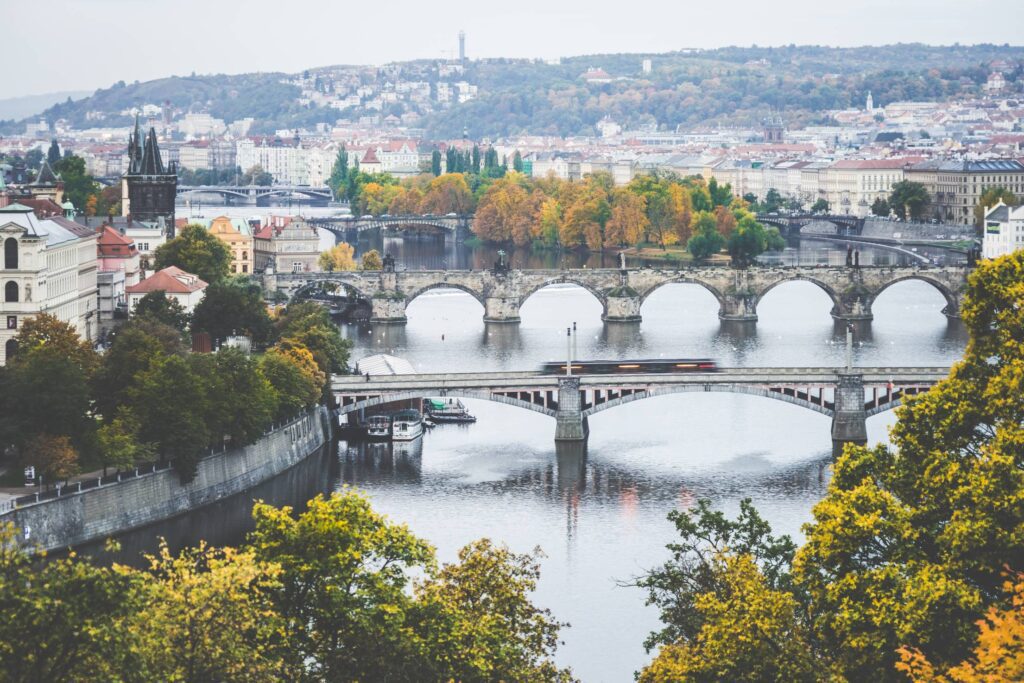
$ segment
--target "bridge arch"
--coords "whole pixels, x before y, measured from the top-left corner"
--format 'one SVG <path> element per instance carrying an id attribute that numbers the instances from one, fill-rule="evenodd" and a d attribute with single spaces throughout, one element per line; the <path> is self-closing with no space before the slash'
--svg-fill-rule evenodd
<path id="1" fill-rule="evenodd" d="M 831 300 L 833 304 L 833 311 L 843 311 L 842 304 L 840 295 L 830 286 L 821 280 L 810 276 L 795 273 L 790 274 L 771 283 L 757 293 L 754 302 L 754 307 L 758 306 L 765 295 L 773 289 L 781 285 L 798 281 L 804 281 L 812 283 L 822 290 Z"/>
<path id="2" fill-rule="evenodd" d="M 731 384 L 686 384 L 641 391 L 593 406 L 583 411 L 584 418 L 602 411 L 639 400 L 661 396 L 684 393 L 724 393 L 743 394 L 762 397 L 781 401 L 817 412 L 830 417 L 834 416 L 834 412 L 831 408 L 762 387 Z"/>
<path id="3" fill-rule="evenodd" d="M 425 399 L 431 397 L 442 397 L 475 399 L 484 400 L 529 410 L 555 418 L 557 414 L 555 410 L 526 401 L 501 395 L 493 394 L 485 390 L 428 389 L 401 392 L 363 399 L 339 408 L 339 415 L 349 414 L 363 409 L 405 400 Z"/>
<path id="4" fill-rule="evenodd" d="M 937 290 L 944 298 L 946 302 L 946 306 L 942 312 L 948 315 L 959 316 L 959 311 L 960 301 L 955 293 L 949 289 L 947 285 L 939 280 L 924 273 L 915 272 L 904 275 L 900 275 L 882 284 L 874 294 L 872 299 L 876 299 L 883 292 L 890 287 L 898 283 L 913 280 L 917 280 L 925 282 L 929 284 Z"/>
<path id="5" fill-rule="evenodd" d="M 525 304 L 528 299 L 542 289 L 553 285 L 564 284 L 574 285 L 583 289 L 592 294 L 601 306 L 603 315 L 607 313 L 607 298 L 605 294 L 594 286 L 584 281 L 577 279 L 570 275 L 566 275 L 550 279 L 534 285 L 528 288 L 522 295 L 519 302 L 520 307 Z"/>
<path id="6" fill-rule="evenodd" d="M 718 302 L 720 307 L 724 307 L 725 298 L 724 294 L 711 284 L 707 282 L 687 276 L 681 275 L 656 284 L 640 294 L 640 306 L 656 291 L 662 287 L 672 284 L 691 284 L 698 285 L 712 294 Z"/>
<path id="7" fill-rule="evenodd" d="M 214 186 L 208 187 L 195 187 L 179 191 L 178 196 L 198 194 L 218 194 L 225 197 L 230 196 L 240 198 L 247 198 L 248 194 L 242 192 Z"/>
<path id="8" fill-rule="evenodd" d="M 483 294 L 466 285 L 449 282 L 435 282 L 424 286 L 406 295 L 406 306 L 410 304 L 418 297 L 432 290 L 443 289 L 455 289 L 466 293 L 472 296 L 482 306 L 486 307 L 485 298 Z"/>

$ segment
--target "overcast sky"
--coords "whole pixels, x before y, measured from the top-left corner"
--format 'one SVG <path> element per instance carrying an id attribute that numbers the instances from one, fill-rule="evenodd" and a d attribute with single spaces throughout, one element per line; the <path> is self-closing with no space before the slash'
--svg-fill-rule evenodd
<path id="1" fill-rule="evenodd" d="M 730 0 L 666 0 L 642 2 L 617 0 L 229 0 L 3 0 L 6 64 L 0 77 L 0 98 L 68 90 L 90 90 L 124 80 L 128 82 L 189 73 L 237 73 L 251 71 L 299 71 L 308 67 L 345 63 L 374 64 L 410 59 L 447 57 L 456 53 L 458 30 L 466 30 L 468 57 L 554 57 L 605 52 L 663 52 L 681 48 L 786 44 L 877 45 L 898 42 L 1020 44 L 1024 0 Z"/>

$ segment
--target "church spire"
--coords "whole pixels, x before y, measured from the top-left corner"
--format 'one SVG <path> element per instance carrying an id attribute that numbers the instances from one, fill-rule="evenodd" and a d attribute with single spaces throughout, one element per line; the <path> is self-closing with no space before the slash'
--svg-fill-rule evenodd
<path id="1" fill-rule="evenodd" d="M 166 172 L 162 160 L 157 142 L 155 129 L 151 128 L 146 138 L 145 145 L 141 158 L 139 173 L 145 175 L 162 175 Z"/>

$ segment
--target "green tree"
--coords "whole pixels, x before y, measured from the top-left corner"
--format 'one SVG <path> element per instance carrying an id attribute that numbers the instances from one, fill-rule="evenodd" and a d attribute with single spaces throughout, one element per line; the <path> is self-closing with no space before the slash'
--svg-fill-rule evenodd
<path id="1" fill-rule="evenodd" d="M 177 356 L 156 357 L 148 368 L 140 373 L 126 395 L 139 421 L 139 435 L 142 440 L 154 443 L 161 457 L 171 462 L 184 481 L 190 481 L 194 477 L 199 457 L 212 441 L 206 419 L 210 407 L 205 389 L 206 380 L 195 372 L 188 359 Z"/>
<path id="2" fill-rule="evenodd" d="M 97 431 L 98 448 L 105 475 L 107 467 L 112 467 L 117 470 L 128 469 L 138 462 L 149 460 L 155 455 L 155 449 L 151 444 L 143 442 L 139 439 L 139 424 L 129 408 L 121 407 L 110 422 L 101 426 Z"/>
<path id="3" fill-rule="evenodd" d="M 203 298 L 196 307 L 192 316 L 191 329 L 195 332 L 207 332 L 215 342 L 221 342 L 231 335 L 248 335 L 256 347 L 262 347 L 270 340 L 272 325 L 263 297 L 261 286 L 247 278 L 231 278 L 207 287 Z"/>
<path id="4" fill-rule="evenodd" d="M 286 347 L 283 341 L 290 341 L 291 345 L 298 344 L 308 349 L 313 356 L 322 372 L 328 377 L 333 372 L 342 372 L 346 370 L 351 342 L 341 337 L 339 328 L 333 324 L 328 313 L 323 307 L 311 302 L 300 302 L 289 305 L 276 321 L 276 329 L 278 337 Z"/>
<path id="5" fill-rule="evenodd" d="M 183 334 L 188 327 L 191 317 L 175 298 L 167 296 L 163 290 L 157 290 L 146 294 L 138 301 L 132 311 L 133 316 L 171 327 Z"/>
<path id="6" fill-rule="evenodd" d="M 339 151 L 332 169 L 329 180 L 329 184 L 334 194 L 336 199 L 340 197 L 344 190 L 349 170 L 349 161 L 348 152 L 343 144 Z"/>
<path id="7" fill-rule="evenodd" d="M 91 197 L 99 193 L 99 185 L 87 171 L 84 159 L 75 155 L 72 155 L 61 159 L 53 166 L 53 170 L 60 175 L 64 188 L 64 197 L 73 204 L 78 211 L 84 211 Z"/>
<path id="8" fill-rule="evenodd" d="M 245 171 L 241 179 L 242 184 L 246 185 L 269 186 L 273 184 L 273 175 L 264 170 L 261 165 L 255 165 Z"/>
<path id="9" fill-rule="evenodd" d="M 24 321 L 15 338 L 20 354 L 24 355 L 38 349 L 46 348 L 69 359 L 82 368 L 86 375 L 90 375 L 99 365 L 99 356 L 90 343 L 80 337 L 72 325 L 46 313 L 40 313 Z"/>
<path id="10" fill-rule="evenodd" d="M 1001 187 L 994 187 L 986 188 L 979 199 L 974 211 L 974 215 L 975 227 L 979 228 L 983 227 L 985 212 L 1001 202 L 1008 206 L 1013 207 L 1018 206 L 1019 200 L 1017 196 L 1008 189 L 1000 186 Z"/>
<path id="11" fill-rule="evenodd" d="M 829 202 L 822 198 L 820 198 L 814 202 L 810 209 L 812 213 L 828 213 L 830 209 Z"/>
<path id="12" fill-rule="evenodd" d="M 259 360 L 260 371 L 276 392 L 278 401 L 274 421 L 279 422 L 293 418 L 303 410 L 314 405 L 319 398 L 326 379 L 316 363 L 311 353 L 306 349 L 297 346 L 286 350 L 271 347 Z"/>
<path id="13" fill-rule="evenodd" d="M 222 348 L 215 354 L 204 354 L 191 358 L 195 373 L 205 382 L 204 392 L 207 397 L 207 408 L 204 415 L 208 432 L 213 442 L 218 444 L 227 439 L 233 448 L 248 445 L 257 441 L 272 422 L 277 410 L 277 395 L 269 381 L 260 373 L 258 364 L 243 352 L 234 348 Z"/>
<path id="14" fill-rule="evenodd" d="M 57 139 L 52 139 L 46 155 L 47 161 L 50 165 L 52 167 L 60 161 L 62 157 L 61 151 Z"/>
<path id="15" fill-rule="evenodd" d="M 873 215 L 881 217 L 888 217 L 891 212 L 891 208 L 888 202 L 885 198 L 880 197 L 875 199 L 871 206 L 871 210 Z"/>
<path id="16" fill-rule="evenodd" d="M 522 173 L 524 170 L 524 166 L 522 156 L 517 148 L 513 156 L 513 170 L 518 173 Z"/>
<path id="17" fill-rule="evenodd" d="M 128 404 L 128 392 L 141 372 L 148 369 L 154 360 L 172 354 L 184 354 L 185 348 L 181 341 L 181 334 L 177 329 L 146 319 L 135 319 L 117 331 L 109 348 L 103 356 L 102 363 L 92 381 L 92 392 L 97 410 L 108 422 L 114 418 L 119 407 Z"/>
<path id="18" fill-rule="evenodd" d="M 8 395 L 4 396 L 5 416 L 13 427 L 13 440 L 26 451 L 31 451 L 27 441 L 41 435 L 70 437 L 78 451 L 90 448 L 94 422 L 87 416 L 90 406 L 89 377 L 85 368 L 71 356 L 65 354 L 57 347 L 44 346 L 20 351 L 9 369 L 7 380 Z"/>
<path id="19" fill-rule="evenodd" d="M 784 203 L 784 200 L 780 193 L 774 188 L 770 188 L 767 192 L 762 207 L 763 211 L 767 213 L 777 213 Z"/>
<path id="20" fill-rule="evenodd" d="M 902 220 L 907 220 L 909 215 L 910 220 L 919 220 L 923 214 L 924 210 L 928 203 L 930 198 L 924 185 L 913 181 L 898 181 L 893 185 L 888 202 L 892 210 Z"/>
<path id="21" fill-rule="evenodd" d="M 169 266 L 175 266 L 200 278 L 210 284 L 216 283 L 228 276 L 232 257 L 228 246 L 201 225 L 191 224 L 184 227 L 178 236 L 157 248 L 155 255 L 155 269 L 160 270 Z"/>
<path id="22" fill-rule="evenodd" d="M 752 265 L 755 261 L 757 256 L 768 250 L 780 250 L 785 247 L 785 242 L 776 229 L 772 228 L 768 230 L 751 215 L 747 214 L 740 217 L 736 228 L 727 240 L 726 245 L 734 266 L 743 268 Z"/>
<path id="23" fill-rule="evenodd" d="M 431 156 L 431 172 L 434 177 L 438 177 L 442 174 L 441 159 L 441 154 L 439 150 L 433 149 Z"/>
<path id="24" fill-rule="evenodd" d="M 733 199 L 733 194 L 731 185 L 727 183 L 723 185 L 719 186 L 717 179 L 713 177 L 708 182 L 707 188 L 709 193 L 712 205 L 715 207 L 723 206 L 728 207 L 731 203 Z"/>
<path id="25" fill-rule="evenodd" d="M 690 238 L 686 244 L 687 249 L 696 261 L 701 262 L 713 255 L 719 253 L 725 245 L 726 239 L 719 233 L 717 222 L 714 216 L 708 212 L 701 212 L 698 216 L 694 228 L 695 235 Z"/>

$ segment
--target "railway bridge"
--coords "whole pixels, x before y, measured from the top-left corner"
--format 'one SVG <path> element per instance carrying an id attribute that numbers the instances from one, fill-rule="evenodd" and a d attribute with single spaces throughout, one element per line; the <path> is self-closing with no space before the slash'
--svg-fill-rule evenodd
<path id="1" fill-rule="evenodd" d="M 218 194 L 226 200 L 233 200 L 245 205 L 258 205 L 261 200 L 273 197 L 286 197 L 296 195 L 300 195 L 308 199 L 326 202 L 333 199 L 333 193 L 329 187 L 274 185 L 263 186 L 259 185 L 202 185 L 198 186 L 178 185 L 176 189 L 176 196 L 184 200 L 196 195 Z"/>
<path id="2" fill-rule="evenodd" d="M 548 415 L 556 420 L 555 441 L 584 442 L 589 434 L 589 416 L 634 401 L 665 395 L 694 392 L 726 392 L 759 396 L 793 404 L 831 417 L 833 448 L 838 453 L 846 443 L 867 443 L 866 418 L 900 405 L 905 397 L 921 393 L 948 375 L 949 367 L 856 368 L 814 367 L 804 368 L 786 367 L 778 368 L 724 368 L 714 372 L 669 374 L 554 375 L 537 372 L 491 372 L 405 375 L 367 377 L 335 375 L 331 387 L 343 415 L 398 401 L 443 396 L 481 399 L 511 405 Z"/>
<path id="3" fill-rule="evenodd" d="M 809 281 L 823 290 L 833 302 L 832 317 L 845 321 L 871 321 L 873 301 L 887 288 L 904 280 L 920 280 L 933 286 L 945 298 L 944 314 L 957 318 L 966 287 L 969 268 L 960 266 L 934 267 L 910 266 L 854 267 L 763 266 L 739 269 L 716 265 L 676 269 L 653 268 L 625 269 L 510 270 L 498 267 L 492 270 L 394 271 L 354 271 L 311 273 L 264 273 L 264 288 L 269 292 L 279 291 L 290 297 L 333 282 L 349 294 L 371 302 L 373 323 L 405 323 L 407 304 L 429 290 L 447 288 L 467 292 L 483 306 L 485 322 L 519 323 L 521 305 L 534 293 L 550 284 L 575 284 L 591 293 L 602 306 L 602 319 L 609 322 L 640 322 L 642 304 L 655 290 L 670 283 L 691 283 L 706 288 L 719 302 L 719 318 L 732 321 L 757 321 L 757 304 L 772 288 L 790 281 Z"/>
<path id="4" fill-rule="evenodd" d="M 468 230 L 474 216 L 461 216 L 454 214 L 446 215 L 420 215 L 340 216 L 307 219 L 307 223 L 334 233 L 337 237 L 344 239 L 348 231 L 360 232 L 376 229 L 416 229 L 429 228 L 446 232 L 456 233 L 461 230 Z"/>

